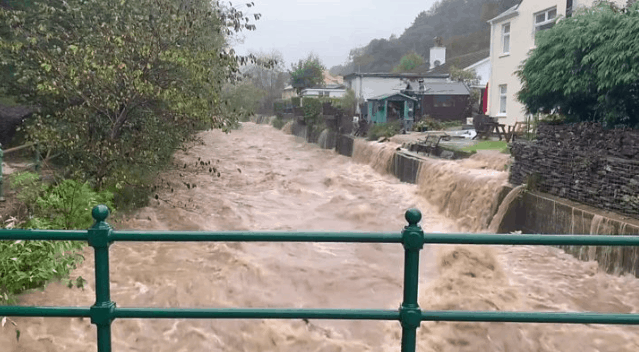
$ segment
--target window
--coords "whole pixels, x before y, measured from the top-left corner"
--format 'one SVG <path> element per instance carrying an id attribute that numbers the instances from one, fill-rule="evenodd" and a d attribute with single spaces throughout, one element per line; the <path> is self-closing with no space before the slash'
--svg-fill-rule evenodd
<path id="1" fill-rule="evenodd" d="M 502 25 L 502 53 L 509 53 L 510 43 L 510 23 L 507 23 Z"/>
<path id="2" fill-rule="evenodd" d="M 554 26 L 557 13 L 556 7 L 534 14 L 534 31 L 535 37 L 537 32 L 551 28 Z"/>
<path id="3" fill-rule="evenodd" d="M 500 85 L 499 88 L 500 103 L 499 114 L 506 114 L 507 91 L 507 85 Z"/>

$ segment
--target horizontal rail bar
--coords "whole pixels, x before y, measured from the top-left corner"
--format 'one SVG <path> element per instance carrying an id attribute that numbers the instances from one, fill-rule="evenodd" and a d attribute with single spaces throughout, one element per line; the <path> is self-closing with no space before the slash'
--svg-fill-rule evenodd
<path id="1" fill-rule="evenodd" d="M 174 232 L 166 231 L 113 231 L 109 237 L 109 241 L 127 241 L 136 242 L 140 241 L 201 242 L 213 241 L 226 242 L 333 242 L 363 243 L 402 243 L 402 236 L 398 233 L 351 233 L 329 232 L 197 232 L 179 231 Z M 526 245 L 578 245 L 601 246 L 639 246 L 639 236 L 615 235 L 541 235 L 497 234 L 454 234 L 432 233 L 424 235 L 424 244 Z M 87 231 L 26 230 L 16 229 L 7 230 L 3 229 L 0 232 L 0 240 L 67 240 L 86 241 L 88 237 Z"/>
<path id="2" fill-rule="evenodd" d="M 114 312 L 115 318 L 165 318 L 214 319 L 316 319 L 339 320 L 399 320 L 399 312 L 396 310 L 382 310 L 316 309 L 285 309 L 235 308 L 205 308 L 201 309 L 189 308 L 121 308 L 117 307 Z"/>
<path id="3" fill-rule="evenodd" d="M 483 244 L 506 245 L 579 245 L 602 246 L 639 246 L 639 236 L 613 235 L 560 235 L 556 234 L 546 235 L 508 234 L 452 234 L 437 233 L 433 234 L 424 234 L 424 244 L 474 244 L 478 245 Z"/>
<path id="4" fill-rule="evenodd" d="M 11 148 L 7 149 L 3 151 L 5 155 L 6 154 L 10 153 L 24 149 L 35 145 L 37 144 L 32 142 L 24 145 Z"/>
<path id="5" fill-rule="evenodd" d="M 476 322 L 500 322 L 523 323 L 552 323 L 575 324 L 639 325 L 639 314 L 616 314 L 564 312 L 521 312 L 499 311 L 492 312 L 480 311 L 421 311 L 421 317 L 422 321 L 453 321 Z"/>
<path id="6" fill-rule="evenodd" d="M 338 309 L 298 309 L 222 308 L 126 308 L 116 307 L 114 311 L 114 318 L 161 319 L 308 319 L 341 320 L 399 320 L 399 312 L 395 310 L 382 310 L 368 309 L 360 310 Z M 505 322 L 516 323 L 553 323 L 576 324 L 639 325 L 639 314 L 614 314 L 570 312 L 528 312 L 496 311 L 492 312 L 480 311 L 421 311 L 421 321 Z M 0 316 L 41 317 L 90 317 L 90 307 L 48 307 L 26 306 L 0 306 Z"/>
<path id="7" fill-rule="evenodd" d="M 285 242 L 329 242 L 384 243 L 401 243 L 402 237 L 400 233 L 350 233 L 328 232 L 245 232 L 238 231 L 220 232 L 212 232 L 150 231 L 146 232 L 138 231 L 113 231 L 109 238 L 116 241 L 196 241 L 261 242 L 272 241 Z"/>
<path id="8" fill-rule="evenodd" d="M 90 307 L 49 307 L 27 306 L 0 306 L 0 316 L 29 317 L 90 317 Z"/>
<path id="9" fill-rule="evenodd" d="M 53 240 L 76 241 L 88 241 L 88 232 L 80 230 L 42 230 L 6 229 L 0 229 L 0 240 Z"/>

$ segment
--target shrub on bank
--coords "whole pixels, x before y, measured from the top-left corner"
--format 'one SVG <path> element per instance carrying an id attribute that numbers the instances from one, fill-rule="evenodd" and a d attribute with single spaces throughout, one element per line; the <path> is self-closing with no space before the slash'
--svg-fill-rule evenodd
<path id="1" fill-rule="evenodd" d="M 277 117 L 276 118 L 272 120 L 272 125 L 274 128 L 281 129 L 286 123 L 283 118 Z"/>
<path id="2" fill-rule="evenodd" d="M 34 228 L 41 229 L 87 229 L 92 225 L 91 208 L 99 204 L 105 204 L 112 209 L 113 194 L 107 191 L 95 192 L 88 183 L 83 183 L 68 179 L 52 185 L 42 182 L 37 174 L 28 171 L 11 175 L 11 188 L 17 191 L 16 199 L 23 205 L 21 211 L 28 220 L 22 224 L 14 218 L 4 223 L 4 227 Z M 42 287 L 50 280 L 66 278 L 69 274 L 83 258 L 78 252 L 85 246 L 85 242 L 63 241 L 0 241 L 0 303 L 13 301 L 12 297 L 27 290 Z M 67 285 L 81 287 L 84 281 L 80 276 L 75 281 L 67 280 Z"/>
<path id="3" fill-rule="evenodd" d="M 389 123 L 385 123 L 375 124 L 371 126 L 367 133 L 368 135 L 368 140 L 376 140 L 381 137 L 385 137 L 389 138 L 399 133 L 401 129 L 402 125 L 400 120 Z"/>

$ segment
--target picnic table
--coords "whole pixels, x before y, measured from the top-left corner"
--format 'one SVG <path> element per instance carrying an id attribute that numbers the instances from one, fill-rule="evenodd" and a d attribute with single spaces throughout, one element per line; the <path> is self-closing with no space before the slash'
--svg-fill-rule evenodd
<path id="1" fill-rule="evenodd" d="M 487 139 L 494 133 L 498 134 L 499 140 L 503 138 L 509 139 L 509 135 L 505 129 L 505 124 L 500 124 L 495 118 L 485 115 L 478 115 L 473 118 L 473 124 L 475 128 L 476 136 L 472 139 Z"/>

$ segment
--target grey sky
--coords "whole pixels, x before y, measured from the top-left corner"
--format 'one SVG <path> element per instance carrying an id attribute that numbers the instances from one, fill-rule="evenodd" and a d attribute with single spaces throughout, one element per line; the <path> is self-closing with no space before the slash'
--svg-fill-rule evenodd
<path id="1" fill-rule="evenodd" d="M 420 12 L 429 9 L 435 0 L 316 0 L 252 0 L 256 5 L 248 9 L 244 6 L 236 6 L 240 2 L 232 4 L 238 9 L 252 13 L 260 13 L 262 17 L 253 23 L 257 26 L 257 30 L 244 32 L 244 43 L 234 45 L 237 52 L 242 55 L 252 52 L 279 50 L 283 55 L 286 67 L 313 52 L 318 55 L 327 68 L 345 63 L 351 49 L 365 45 L 375 38 L 388 38 L 393 34 L 400 36 Z"/>

